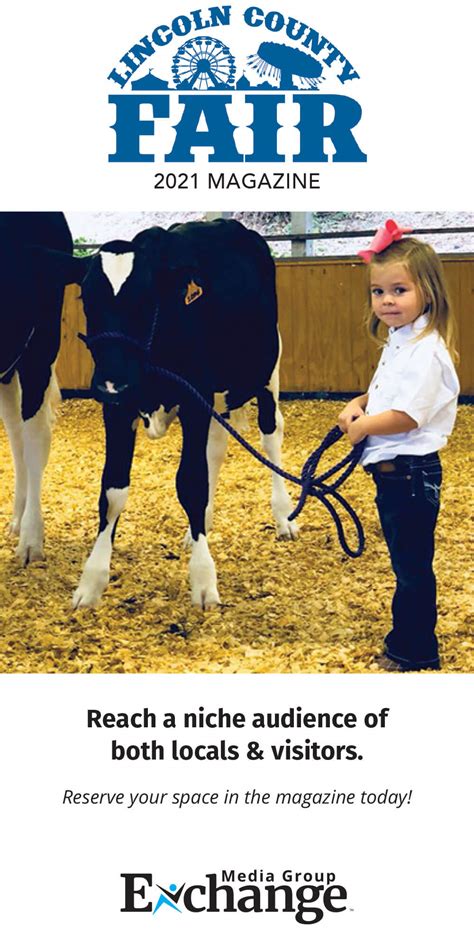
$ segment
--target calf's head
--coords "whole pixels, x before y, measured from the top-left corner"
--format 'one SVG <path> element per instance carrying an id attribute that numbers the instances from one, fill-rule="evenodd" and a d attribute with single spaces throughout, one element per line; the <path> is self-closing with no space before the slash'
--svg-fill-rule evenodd
<path id="1" fill-rule="evenodd" d="M 114 241 L 104 245 L 93 261 L 90 269 L 82 285 L 82 296 L 87 323 L 87 344 L 93 356 L 95 367 L 92 386 L 97 399 L 116 403 L 132 392 L 139 384 L 140 374 L 152 328 L 154 309 L 149 269 L 138 258 L 132 242 Z"/>
<path id="2" fill-rule="evenodd" d="M 146 380 L 147 365 L 156 353 L 151 354 L 161 336 L 175 330 L 179 331 L 181 305 L 184 309 L 187 289 L 186 280 L 192 278 L 192 271 L 183 265 L 190 262 L 181 256 L 178 263 L 173 259 L 174 237 L 161 228 L 157 227 L 139 234 L 130 242 L 118 240 L 105 244 L 94 259 L 82 286 L 82 294 L 87 324 L 86 341 L 94 359 L 95 367 L 92 385 L 96 399 L 117 405 L 142 395 Z"/>

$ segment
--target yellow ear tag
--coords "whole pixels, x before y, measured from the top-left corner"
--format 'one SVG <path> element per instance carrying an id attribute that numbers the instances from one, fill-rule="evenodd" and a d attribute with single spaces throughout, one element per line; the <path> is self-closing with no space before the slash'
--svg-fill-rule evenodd
<path id="1" fill-rule="evenodd" d="M 187 291 L 185 297 L 185 304 L 189 305 L 202 296 L 203 292 L 202 287 L 195 283 L 192 279 L 187 286 Z"/>

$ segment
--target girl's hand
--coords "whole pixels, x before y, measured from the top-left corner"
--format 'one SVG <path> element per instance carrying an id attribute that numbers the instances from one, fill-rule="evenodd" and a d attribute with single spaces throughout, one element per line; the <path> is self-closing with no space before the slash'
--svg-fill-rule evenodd
<path id="1" fill-rule="evenodd" d="M 360 404 L 359 400 L 355 398 L 344 407 L 338 418 L 338 424 L 341 430 L 345 433 L 347 433 L 350 426 L 354 420 L 364 415 L 364 409 Z"/>
<path id="2" fill-rule="evenodd" d="M 347 434 L 350 441 L 353 446 L 364 440 L 367 436 L 367 430 L 366 426 L 368 417 L 362 412 L 362 415 L 350 423 L 347 430 Z"/>

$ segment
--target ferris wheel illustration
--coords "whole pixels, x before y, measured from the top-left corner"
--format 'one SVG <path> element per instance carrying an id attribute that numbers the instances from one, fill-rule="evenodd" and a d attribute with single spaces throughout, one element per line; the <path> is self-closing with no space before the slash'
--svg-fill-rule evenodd
<path id="1" fill-rule="evenodd" d="M 233 87 L 236 69 L 235 60 L 228 47 L 219 40 L 208 36 L 190 39 L 178 49 L 173 59 L 172 68 L 173 79 L 177 89 L 209 90 Z"/>

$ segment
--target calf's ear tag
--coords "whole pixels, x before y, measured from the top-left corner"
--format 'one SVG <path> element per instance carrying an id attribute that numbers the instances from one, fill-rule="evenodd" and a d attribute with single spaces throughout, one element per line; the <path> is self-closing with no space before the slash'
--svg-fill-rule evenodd
<path id="1" fill-rule="evenodd" d="M 185 298 L 185 304 L 189 305 L 202 296 L 203 292 L 202 287 L 194 282 L 192 279 L 188 284 L 186 293 Z"/>

